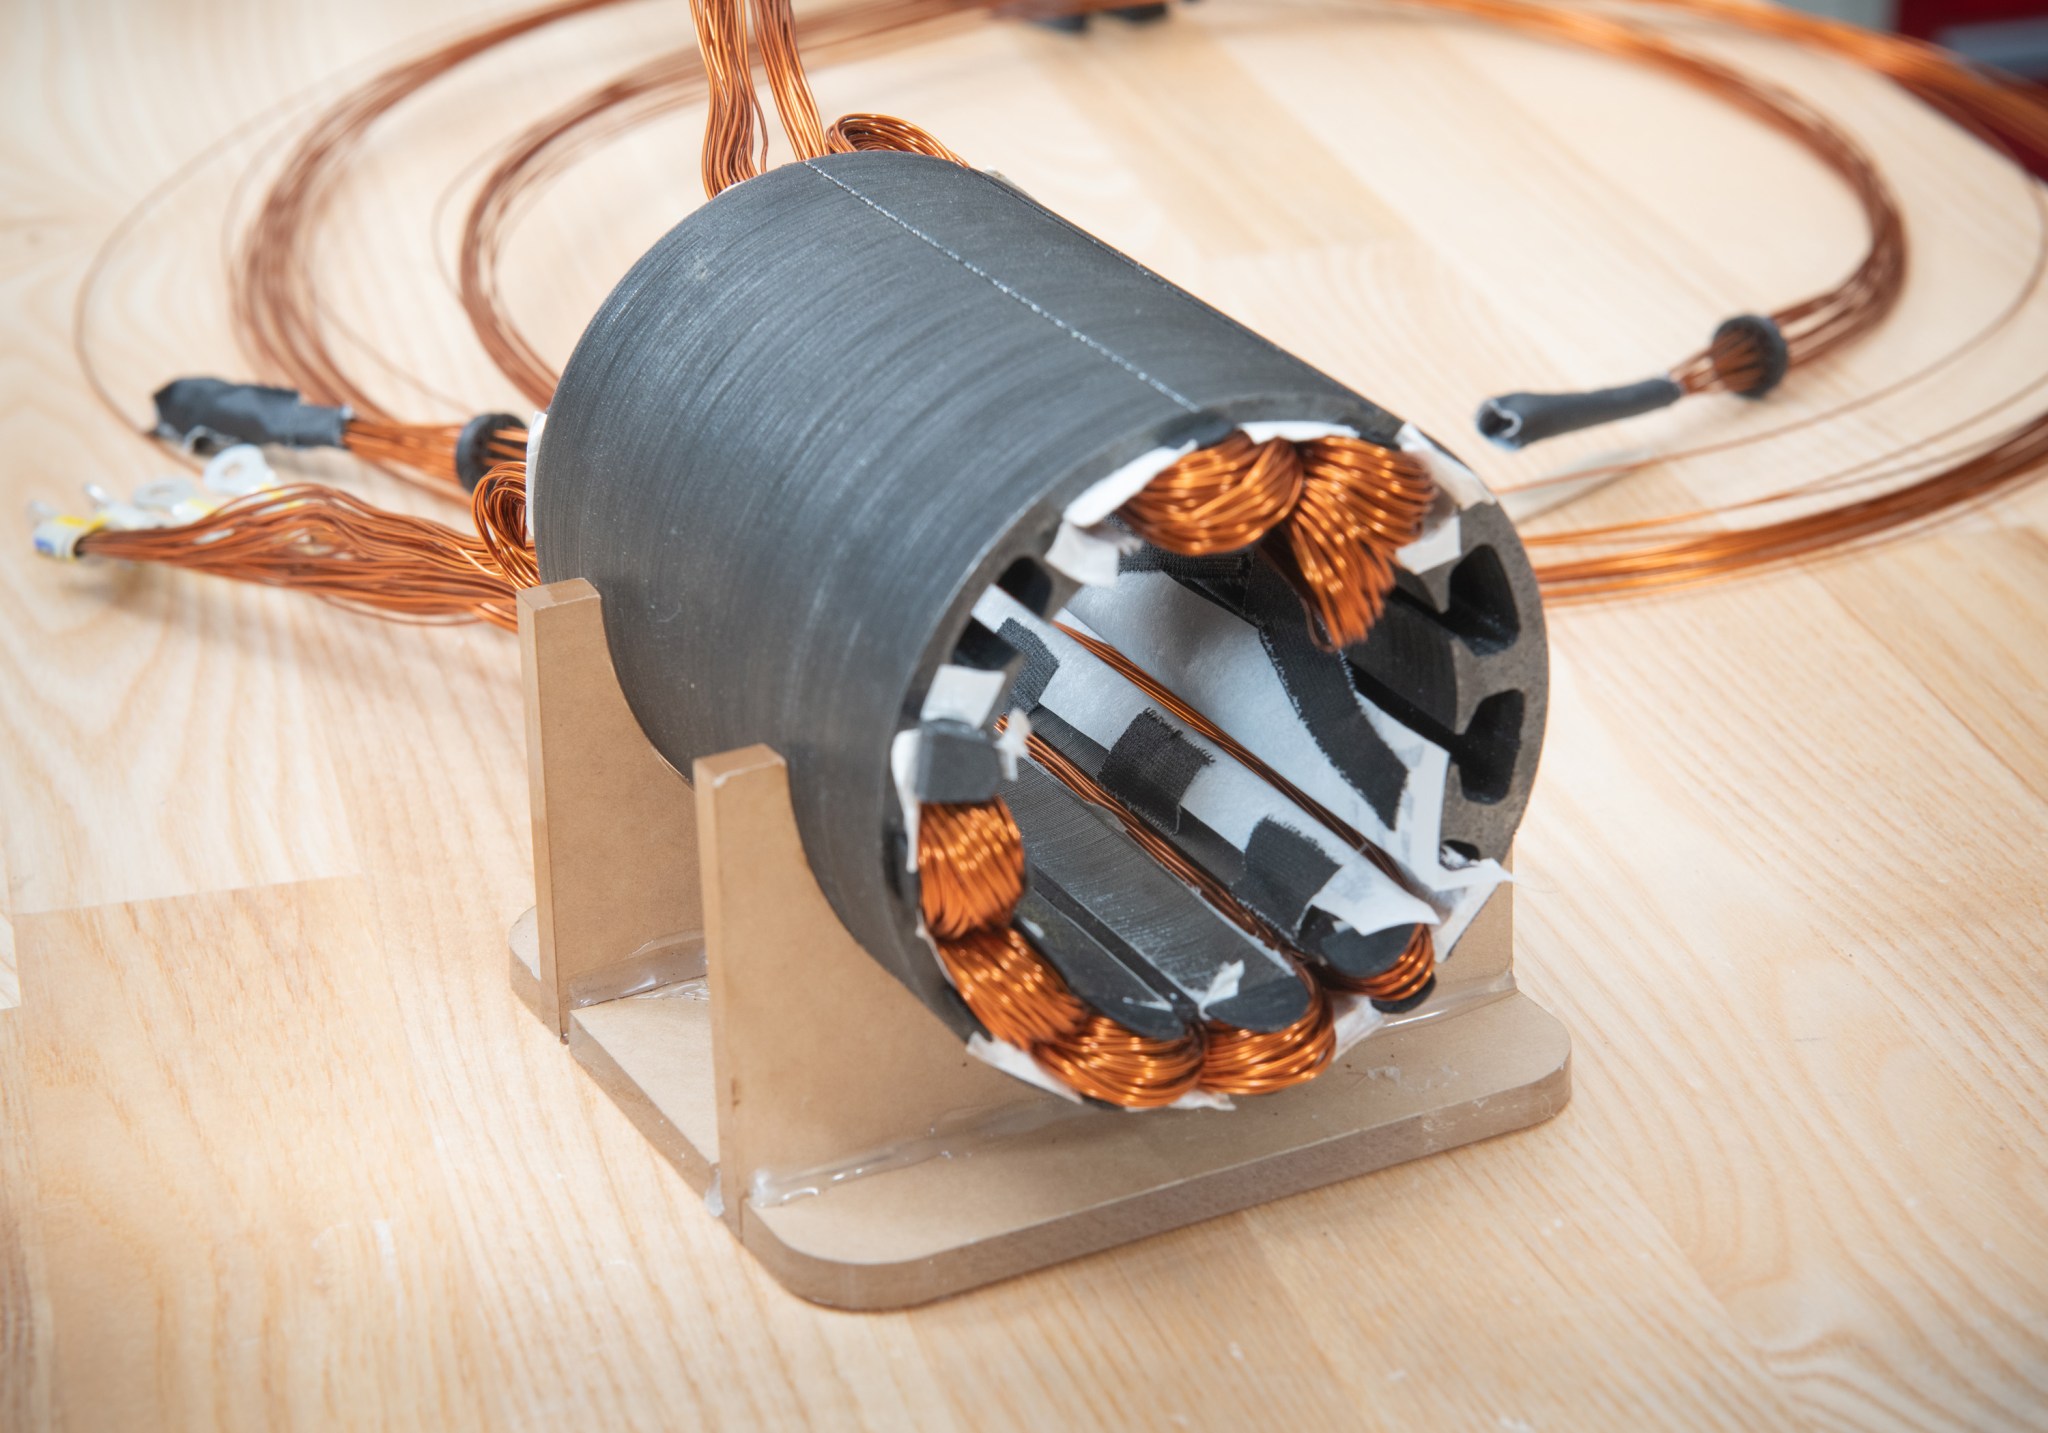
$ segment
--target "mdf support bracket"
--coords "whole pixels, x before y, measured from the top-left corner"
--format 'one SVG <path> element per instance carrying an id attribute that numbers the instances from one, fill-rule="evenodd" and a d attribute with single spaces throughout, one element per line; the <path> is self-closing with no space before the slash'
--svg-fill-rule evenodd
<path id="1" fill-rule="evenodd" d="M 519 995 L 762 1264 L 795 1294 L 857 1310 L 903 1307 L 1539 1122 L 1561 1109 L 1569 1096 L 1569 1041 L 1560 1023 L 1513 987 L 1509 886 L 1502 887 L 1442 967 L 1429 1014 L 1377 1030 L 1313 1083 L 1218 1111 L 1123 1112 L 1073 1105 L 988 1068 L 848 936 L 811 876 L 792 814 L 787 764 L 764 745 L 699 760 L 688 783 L 651 747 L 625 703 L 611 666 L 597 592 L 576 579 L 519 596 L 537 891 L 536 912 L 514 929 L 511 982 Z"/>

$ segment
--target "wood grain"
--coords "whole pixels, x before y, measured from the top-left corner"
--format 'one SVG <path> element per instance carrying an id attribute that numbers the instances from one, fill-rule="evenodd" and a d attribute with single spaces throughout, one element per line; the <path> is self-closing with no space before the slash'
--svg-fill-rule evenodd
<path id="1" fill-rule="evenodd" d="M 1553 732 L 1518 858 L 1518 971 L 1575 1035 L 1575 1104 L 1540 1129 L 1260 1208 L 901 1316 L 832 1315 L 777 1290 L 505 988 L 504 929 L 533 900 L 515 647 L 502 633 L 399 630 L 280 595 L 158 573 L 55 569 L 0 541 L 0 1423 L 0 1427 L 1486 1427 L 2042 1427 L 2048 1416 L 2048 526 L 2044 487 L 1906 543 L 1725 590 L 1553 615 Z M 1502 483 L 1626 447 L 1777 426 L 1929 362 L 2006 302 L 2033 252 L 2027 189 L 1960 134 L 1870 78 L 1767 45 L 1707 40 L 1854 125 L 1904 195 L 1916 249 L 1909 297 L 1881 336 L 1755 407 L 1704 404 L 1516 458 L 1469 450 L 1469 412 L 1491 390 L 1635 378 L 1697 344 L 1719 319 L 1832 281 L 1858 243 L 1854 206 L 1796 151 L 1704 100 L 1607 62 L 1472 28 L 1359 10 L 1212 1 L 1150 29 L 1104 25 L 1086 40 L 994 29 L 817 73 L 824 108 L 906 113 L 1065 214 L 1453 442 Z M 42 0 L 0 8 L 1 507 L 142 481 L 167 461 L 129 435 L 150 389 L 179 371 L 240 371 L 224 318 L 219 225 L 237 168 L 277 146 L 259 125 L 200 163 L 110 262 L 90 332 L 124 421 L 99 409 L 68 357 L 69 302 L 93 250 L 154 183 L 253 116 L 502 6 L 471 0 L 365 0 L 352 6 Z M 631 4 L 512 48 L 375 133 L 335 215 L 328 301 L 396 361 L 388 396 L 427 417 L 510 403 L 463 328 L 437 261 L 436 201 L 489 142 L 688 31 L 682 6 Z M 558 358 L 623 267 L 695 200 L 695 115 L 630 134 L 545 194 L 506 255 L 520 320 Z M 1604 516 L 1759 490 L 1938 431 L 2048 367 L 2047 303 L 1907 400 L 1748 451 L 1656 469 L 1579 509 Z"/>

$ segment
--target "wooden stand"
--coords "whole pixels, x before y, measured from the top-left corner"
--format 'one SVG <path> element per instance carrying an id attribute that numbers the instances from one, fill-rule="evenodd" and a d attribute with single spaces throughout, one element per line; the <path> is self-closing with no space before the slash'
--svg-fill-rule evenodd
<path id="1" fill-rule="evenodd" d="M 537 888 L 535 917 L 515 928 L 510 976 L 517 992 L 775 1278 L 808 1300 L 857 1310 L 906 1306 L 1538 1122 L 1559 1111 L 1569 1096 L 1569 1042 L 1562 1025 L 1512 986 L 1509 886 L 1500 890 L 1441 970 L 1433 1016 L 1375 1032 L 1312 1084 L 1217 1111 L 1115 1112 L 1066 1103 L 985 1066 L 848 936 L 811 877 L 793 818 L 786 763 L 765 745 L 699 760 L 689 784 L 647 743 L 612 674 L 596 590 L 579 580 L 529 590 L 520 597 Z"/>

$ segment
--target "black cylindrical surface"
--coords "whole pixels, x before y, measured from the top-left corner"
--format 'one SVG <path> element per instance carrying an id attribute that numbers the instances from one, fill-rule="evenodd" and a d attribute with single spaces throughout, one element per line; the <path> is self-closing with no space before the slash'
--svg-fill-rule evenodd
<path id="1" fill-rule="evenodd" d="M 936 1009 L 960 1012 L 915 926 L 900 878 L 902 823 L 887 764 L 892 735 L 915 720 L 929 679 L 964 627 L 971 602 L 1020 557 L 1044 553 L 1066 504 L 1095 481 L 1201 418 L 1324 420 L 1391 444 L 1399 420 L 988 176 L 944 161 L 898 153 L 853 153 L 784 167 L 728 190 L 667 234 L 609 296 L 566 367 L 544 430 L 532 487 L 542 578 L 588 577 L 602 593 L 612 652 L 627 699 L 656 746 L 686 774 L 693 758 L 764 741 L 790 761 L 795 812 L 815 876 L 852 935 Z"/>

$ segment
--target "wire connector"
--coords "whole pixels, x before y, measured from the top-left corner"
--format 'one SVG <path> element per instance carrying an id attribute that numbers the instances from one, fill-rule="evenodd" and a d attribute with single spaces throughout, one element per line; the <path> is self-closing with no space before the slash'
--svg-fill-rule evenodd
<path id="1" fill-rule="evenodd" d="M 40 505 L 30 511 L 36 520 L 32 532 L 33 548 L 40 556 L 60 562 L 76 562 L 84 560 L 78 549 L 79 542 L 88 534 L 107 525 L 98 517 L 82 518 L 36 510 Z"/>
<path id="2" fill-rule="evenodd" d="M 1482 435 L 1504 449 L 1517 450 L 1544 439 L 1652 412 L 1673 405 L 1686 395 L 1684 387 L 1670 378 L 1657 378 L 1634 384 L 1582 393 L 1552 394 L 1514 393 L 1486 400 L 1477 414 L 1476 424 Z"/>
<path id="3" fill-rule="evenodd" d="M 304 448 L 343 446 L 345 427 L 352 415 L 347 407 L 328 407 L 305 403 L 296 390 L 201 377 L 174 380 L 153 394 L 157 417 L 155 434 L 193 453 L 212 454 L 238 443 Z"/>

